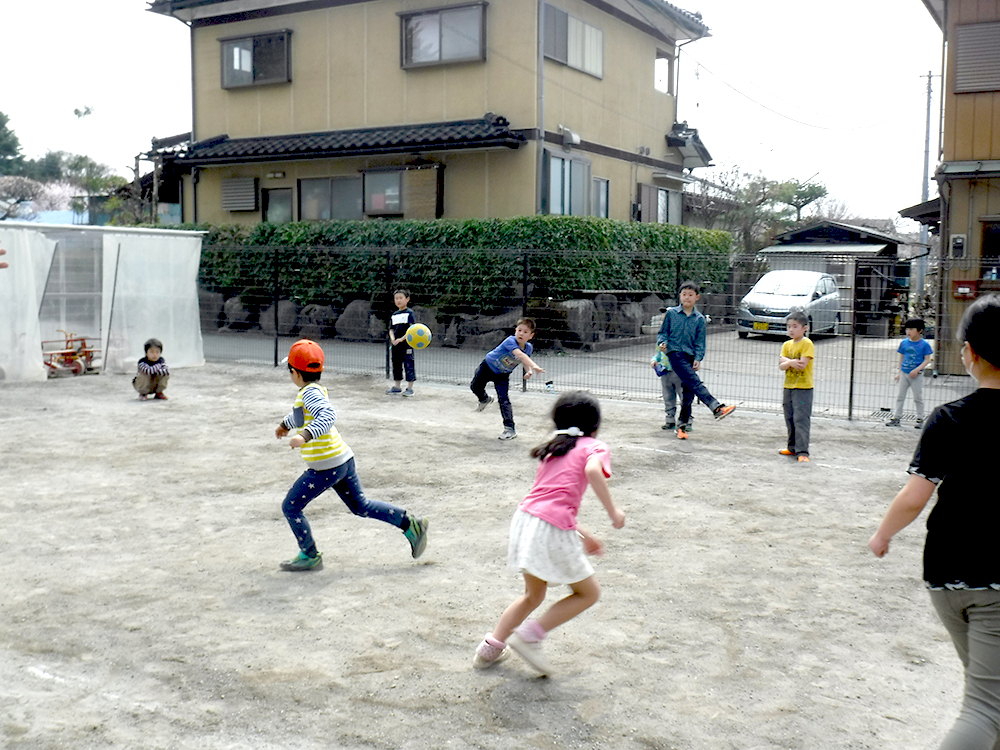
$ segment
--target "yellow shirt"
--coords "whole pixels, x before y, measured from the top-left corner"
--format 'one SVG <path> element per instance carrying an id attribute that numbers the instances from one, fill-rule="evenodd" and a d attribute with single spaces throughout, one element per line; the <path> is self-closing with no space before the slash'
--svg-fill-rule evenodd
<path id="1" fill-rule="evenodd" d="M 807 366 L 803 371 L 792 368 L 785 370 L 785 378 L 784 389 L 810 389 L 814 388 L 813 373 L 813 367 L 815 355 L 815 348 L 813 343 L 807 336 L 797 341 L 790 339 L 784 342 L 781 349 L 781 356 L 791 359 L 799 359 L 806 357 L 809 361 Z"/>

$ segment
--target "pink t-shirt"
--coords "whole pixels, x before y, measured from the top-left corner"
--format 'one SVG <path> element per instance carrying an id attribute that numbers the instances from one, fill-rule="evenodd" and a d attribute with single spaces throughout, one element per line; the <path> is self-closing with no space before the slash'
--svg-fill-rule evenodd
<path id="1" fill-rule="evenodd" d="M 592 456 L 599 456 L 605 477 L 611 477 L 609 449 L 605 443 L 590 437 L 580 437 L 573 448 L 566 455 L 559 457 L 550 456 L 540 463 L 533 486 L 518 508 L 564 530 L 576 529 L 576 519 L 583 495 L 588 485 L 585 469 L 587 463 Z"/>

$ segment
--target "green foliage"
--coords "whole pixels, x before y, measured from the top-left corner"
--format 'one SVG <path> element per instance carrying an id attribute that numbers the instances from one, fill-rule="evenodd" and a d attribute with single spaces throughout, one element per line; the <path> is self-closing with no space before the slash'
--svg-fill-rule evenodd
<path id="1" fill-rule="evenodd" d="M 9 117 L 0 111 L 0 176 L 9 175 L 20 175 L 24 160 L 22 154 L 19 140 L 15 133 L 8 127 Z"/>
<path id="2" fill-rule="evenodd" d="M 727 277 L 732 238 L 728 233 L 661 224 L 643 224 L 605 219 L 543 216 L 505 219 L 414 221 L 363 221 L 307 222 L 242 226 L 186 226 L 205 231 L 200 278 L 203 287 L 228 294 L 254 295 L 277 284 L 279 296 L 296 302 L 339 305 L 356 298 L 382 298 L 395 286 L 406 286 L 418 294 L 422 304 L 495 313 L 521 301 L 526 280 L 532 297 L 569 298 L 583 290 L 612 289 L 672 291 L 680 279 L 692 278 L 703 284 L 721 286 Z"/>

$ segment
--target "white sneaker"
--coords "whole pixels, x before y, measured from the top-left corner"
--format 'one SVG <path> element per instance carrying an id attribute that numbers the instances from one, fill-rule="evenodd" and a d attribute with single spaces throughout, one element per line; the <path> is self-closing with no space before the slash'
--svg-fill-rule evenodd
<path id="1" fill-rule="evenodd" d="M 504 431 L 497 439 L 505 441 L 515 439 L 517 436 L 515 430 L 506 427 Z"/>
<path id="2" fill-rule="evenodd" d="M 544 677 L 551 673 L 551 667 L 542 650 L 541 642 L 532 642 L 526 641 L 516 630 L 507 640 L 508 645 Z"/>
<path id="3" fill-rule="evenodd" d="M 487 397 L 486 401 L 479 401 L 476 408 L 476 412 L 481 412 L 494 401 L 493 397 Z"/>

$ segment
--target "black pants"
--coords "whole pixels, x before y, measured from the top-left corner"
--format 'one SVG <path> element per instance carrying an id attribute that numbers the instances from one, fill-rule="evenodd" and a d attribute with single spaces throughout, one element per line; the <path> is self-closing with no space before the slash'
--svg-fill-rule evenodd
<path id="1" fill-rule="evenodd" d="M 484 360 L 477 369 L 469 387 L 481 402 L 488 400 L 485 391 L 487 383 L 493 382 L 495 387 L 500 410 L 504 426 L 514 431 L 515 426 L 513 418 L 512 406 L 509 397 L 509 379 L 510 373 L 495 373 Z"/>
<path id="2" fill-rule="evenodd" d="M 702 382 L 693 367 L 694 356 L 678 351 L 668 352 L 668 358 L 673 370 L 681 380 L 683 390 L 679 418 L 681 425 L 690 423 L 693 400 L 696 395 L 713 413 L 721 404 L 711 394 Z"/>

